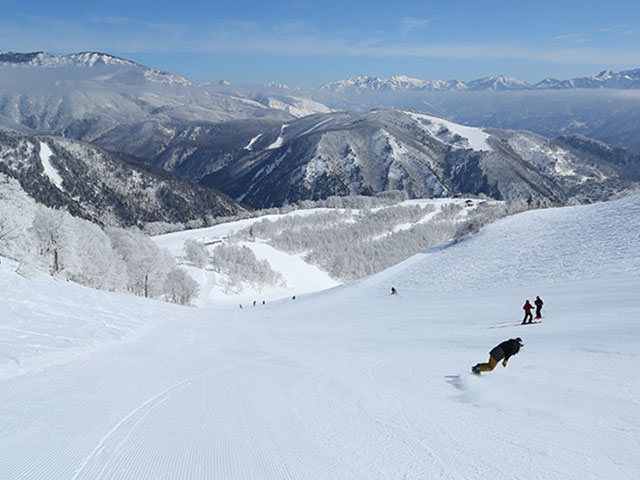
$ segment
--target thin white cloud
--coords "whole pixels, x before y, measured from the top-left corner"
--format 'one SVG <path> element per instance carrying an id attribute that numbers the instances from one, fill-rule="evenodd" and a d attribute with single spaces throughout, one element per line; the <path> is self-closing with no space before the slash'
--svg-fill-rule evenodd
<path id="1" fill-rule="evenodd" d="M 243 32 L 256 30 L 260 28 L 260 23 L 254 21 L 250 21 L 234 19 L 225 19 L 224 21 L 218 22 L 215 24 L 217 28 L 227 29 L 234 30 L 238 30 Z"/>
<path id="2" fill-rule="evenodd" d="M 429 18 L 421 19 L 410 16 L 405 17 L 400 21 L 402 33 L 406 35 L 412 32 L 417 29 L 420 29 L 431 23 L 449 16 L 453 14 L 458 12 L 458 10 L 451 11 Z"/>
<path id="3" fill-rule="evenodd" d="M 409 33 L 414 30 L 418 28 L 422 28 L 429 23 L 429 19 L 417 19 L 413 17 L 404 17 L 401 22 L 402 28 L 402 32 L 405 34 Z"/>
<path id="4" fill-rule="evenodd" d="M 130 25 L 137 26 L 141 26 L 152 29 L 161 30 L 168 28 L 174 27 L 174 25 L 147 21 L 135 18 L 112 15 L 106 16 L 90 16 L 89 21 L 94 24 L 102 24 L 114 26 L 126 26 Z"/>
<path id="5" fill-rule="evenodd" d="M 607 33 L 618 32 L 622 30 L 624 30 L 628 27 L 621 25 L 609 25 L 611 26 L 602 27 L 598 28 L 597 31 L 603 33 Z"/>
<path id="6" fill-rule="evenodd" d="M 313 33 L 317 31 L 317 29 L 314 25 L 307 21 L 303 20 L 288 20 L 272 25 L 271 28 L 274 31 L 279 32 L 287 34 L 296 33 Z"/>
<path id="7" fill-rule="evenodd" d="M 582 40 L 587 38 L 589 36 L 585 33 L 571 33 L 573 34 L 569 34 L 559 35 L 554 37 L 551 39 L 555 41 L 576 40 Z"/>
<path id="8" fill-rule="evenodd" d="M 609 34 L 613 36 L 622 37 L 636 35 L 640 34 L 640 30 L 636 28 L 629 27 L 628 25 L 610 25 L 612 26 L 602 27 L 597 29 L 596 32 L 603 34 Z"/>

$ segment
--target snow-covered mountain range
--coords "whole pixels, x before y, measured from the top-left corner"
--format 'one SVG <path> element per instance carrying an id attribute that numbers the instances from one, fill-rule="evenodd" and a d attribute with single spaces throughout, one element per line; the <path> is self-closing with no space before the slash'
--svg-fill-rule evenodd
<path id="1" fill-rule="evenodd" d="M 358 76 L 344 80 L 327 83 L 319 87 L 319 91 L 344 92 L 348 90 L 367 90 L 390 91 L 408 90 L 423 91 L 462 91 L 493 90 L 518 90 L 531 88 L 530 84 L 514 78 L 503 76 L 493 76 L 467 82 L 459 80 L 424 80 L 403 76 L 392 76 L 386 79 L 370 76 Z"/>
<path id="2" fill-rule="evenodd" d="M 360 76 L 325 84 L 311 93 L 312 98 L 334 109 L 361 110 L 382 107 L 417 110 L 439 115 L 461 123 L 507 129 L 529 130 L 544 136 L 551 137 L 568 134 L 582 134 L 640 154 L 640 68 L 621 71 L 603 70 L 598 75 L 562 80 L 547 78 L 534 84 L 502 75 L 469 81 L 455 80 L 424 80 L 402 76 L 393 76 L 385 79 L 371 76 Z"/>
<path id="3" fill-rule="evenodd" d="M 640 186 L 640 157 L 583 137 L 573 136 L 550 140 L 528 132 L 473 128 L 421 113 L 382 109 L 365 112 L 345 112 L 311 116 L 283 125 L 279 132 L 261 136 L 251 143 L 251 147 L 224 168 L 205 177 L 203 183 L 223 190 L 239 200 L 255 207 L 270 207 L 308 199 L 320 199 L 332 195 L 373 194 L 389 190 L 404 190 L 412 197 L 449 196 L 459 194 L 485 194 L 496 199 L 533 197 L 544 203 L 562 204 L 571 200 L 590 201 L 606 199 L 623 190 Z"/>
<path id="4" fill-rule="evenodd" d="M 331 111 L 327 107 L 302 96 L 298 92 L 276 82 L 262 87 L 248 89 L 222 81 L 206 83 L 195 83 L 175 74 L 147 67 L 125 59 L 98 52 L 85 52 L 60 56 L 42 52 L 26 53 L 0 52 L 0 85 L 3 95 L 0 99 L 4 105 L 4 110 L 0 114 L 20 122 L 20 103 L 32 104 L 38 94 L 56 98 L 64 94 L 75 94 L 72 101 L 60 106 L 79 116 L 91 112 L 89 100 L 94 100 L 97 107 L 110 106 L 133 115 L 136 109 L 119 106 L 123 96 L 133 103 L 138 102 L 142 112 L 149 113 L 149 109 L 161 109 L 166 114 L 171 114 L 178 119 L 190 119 L 208 121 L 269 117 L 286 118 L 290 115 L 297 116 Z M 177 102 L 185 107 L 180 113 L 173 111 Z M 104 97 L 91 98 L 99 90 Z M 59 131 L 63 130 L 64 125 L 55 125 Z M 30 123 L 38 126 L 35 118 Z"/>
<path id="5" fill-rule="evenodd" d="M 394 76 L 384 79 L 372 76 L 359 76 L 327 83 L 318 88 L 323 91 L 342 92 L 349 89 L 390 91 L 405 90 L 428 91 L 493 91 L 514 90 L 600 88 L 627 89 L 640 89 L 640 69 L 633 69 L 618 72 L 610 70 L 603 70 L 598 75 L 564 80 L 559 80 L 552 78 L 546 78 L 535 84 L 531 84 L 519 79 L 502 75 L 492 76 L 469 81 L 455 80 L 424 80 L 403 76 Z"/>
<path id="6" fill-rule="evenodd" d="M 5 52 L 0 55 L 0 126 L 27 134 L 50 135 L 80 140 L 131 159 L 219 188 L 254 206 L 268 206 L 334 194 L 371 193 L 393 189 L 404 189 L 412 196 L 481 193 L 506 198 L 529 194 L 551 203 L 607 198 L 618 189 L 628 189 L 636 180 L 635 173 L 622 177 L 606 146 L 575 138 L 570 149 L 571 168 L 538 166 L 558 164 L 557 149 L 565 148 L 562 140 L 550 141 L 531 134 L 483 130 L 491 138 L 492 149 L 479 149 L 456 132 L 466 125 L 532 130 L 551 137 L 576 133 L 614 140 L 617 145 L 640 145 L 636 126 L 639 119 L 632 90 L 590 89 L 530 89 L 523 81 L 501 76 L 466 82 L 430 82 L 399 76 L 384 80 L 373 77 L 359 77 L 308 91 L 276 83 L 255 87 L 223 83 L 197 84 L 109 55 L 91 52 L 60 56 L 40 52 L 25 54 Z M 422 112 L 433 120 L 420 120 L 406 113 L 356 112 L 380 105 Z M 633 79 L 637 71 L 604 72 L 596 77 L 603 85 L 625 78 Z M 633 164 L 635 157 L 616 149 L 621 164 Z M 355 112 L 331 113 L 341 107 Z M 531 151 L 517 147 L 521 143 L 531 146 Z M 591 159 L 581 166 L 582 157 Z M 516 142 L 515 137 L 529 139 Z"/>
<path id="7" fill-rule="evenodd" d="M 187 173 L 192 179 L 210 172 L 208 165 L 200 169 L 202 158 L 213 159 L 225 155 L 229 144 L 242 148 L 254 136 L 272 127 L 277 129 L 284 122 L 309 114 L 331 112 L 330 108 L 279 85 L 248 89 L 223 83 L 196 84 L 174 75 L 145 67 L 130 61 L 103 54 L 91 52 L 61 56 L 50 55 L 42 52 L 25 54 L 4 52 L 0 56 L 0 126 L 28 133 L 59 136 L 83 141 L 155 165 Z"/>
<path id="8" fill-rule="evenodd" d="M 179 223 L 211 217 L 234 215 L 245 209 L 221 192 L 200 186 L 181 177 L 161 170 L 149 168 L 87 144 L 69 139 L 46 136 L 34 136 L 0 130 L 0 172 L 18 180 L 23 190 L 39 203 L 51 207 L 67 209 L 73 215 L 88 219 L 101 225 L 120 226 L 129 226 L 161 221 Z"/>

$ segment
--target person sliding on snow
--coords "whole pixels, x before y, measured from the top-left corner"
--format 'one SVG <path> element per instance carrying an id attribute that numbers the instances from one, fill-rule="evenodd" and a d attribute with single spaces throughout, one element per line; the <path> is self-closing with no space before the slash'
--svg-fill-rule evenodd
<path id="1" fill-rule="evenodd" d="M 517 338 L 504 341 L 492 349 L 489 353 L 490 357 L 488 363 L 479 363 L 472 367 L 472 372 L 476 374 L 480 374 L 480 372 L 492 371 L 497 365 L 500 360 L 502 360 L 503 367 L 506 367 L 510 357 L 518 353 L 523 344 L 521 338 L 517 336 Z"/>
<path id="2" fill-rule="evenodd" d="M 522 324 L 531 323 L 533 319 L 533 317 L 531 311 L 534 307 L 533 306 L 529 301 L 530 300 L 526 300 L 525 305 L 524 303 L 523 309 L 525 312 L 525 316 L 522 322 Z"/>
<path id="3" fill-rule="evenodd" d="M 541 296 L 537 296 L 535 301 L 534 302 L 534 303 L 536 307 L 536 314 L 535 319 L 538 320 L 542 318 L 541 311 L 542 305 L 543 307 L 543 302 L 540 297 Z"/>

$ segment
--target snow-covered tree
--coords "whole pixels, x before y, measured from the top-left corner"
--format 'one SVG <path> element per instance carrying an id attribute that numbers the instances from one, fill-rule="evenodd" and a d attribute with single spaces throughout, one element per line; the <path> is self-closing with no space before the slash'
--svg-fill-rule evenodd
<path id="1" fill-rule="evenodd" d="M 168 301 L 183 305 L 190 305 L 193 299 L 195 299 L 198 293 L 199 287 L 198 283 L 189 276 L 183 269 L 174 266 L 167 274 L 164 282 L 163 289 Z"/>
<path id="2" fill-rule="evenodd" d="M 109 238 L 100 227 L 84 220 L 74 218 L 68 225 L 74 230 L 71 236 L 73 240 L 72 250 L 73 254 L 72 260 L 67 265 L 65 271 L 66 277 L 75 282 L 94 288 L 113 291 L 125 289 L 127 278 L 126 266 L 122 259 L 114 252 Z"/>
<path id="3" fill-rule="evenodd" d="M 137 295 L 152 298 L 158 298 L 162 296 L 164 282 L 167 274 L 176 264 L 174 259 L 166 249 L 161 249 L 148 237 L 137 230 L 131 229 L 108 228 L 106 232 L 116 253 L 125 262 L 127 275 L 127 289 Z"/>
<path id="4" fill-rule="evenodd" d="M 251 249 L 245 246 L 240 246 L 232 244 L 222 244 L 215 248 L 213 256 L 213 264 L 214 270 L 224 274 L 226 278 L 226 291 L 241 292 L 244 285 L 249 284 L 257 288 L 266 286 L 285 285 L 284 279 L 280 273 L 273 270 L 267 260 L 258 260 Z"/>
<path id="5" fill-rule="evenodd" d="M 65 227 L 65 212 L 61 210 L 55 210 L 39 205 L 36 210 L 31 229 L 37 247 L 41 255 L 43 261 L 47 269 L 51 275 L 57 275 L 62 269 L 64 264 L 70 260 L 70 258 L 62 258 L 63 249 L 67 248 L 70 240 L 70 233 Z"/>
<path id="6" fill-rule="evenodd" d="M 209 253 L 206 247 L 202 242 L 190 238 L 185 240 L 184 245 L 184 251 L 187 258 L 190 261 L 199 268 L 203 268 L 209 263 L 210 257 Z"/>

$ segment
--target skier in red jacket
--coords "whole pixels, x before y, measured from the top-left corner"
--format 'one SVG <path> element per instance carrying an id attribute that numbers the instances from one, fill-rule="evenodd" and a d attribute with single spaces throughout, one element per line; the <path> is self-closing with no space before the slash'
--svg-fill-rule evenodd
<path id="1" fill-rule="evenodd" d="M 533 316 L 531 312 L 532 311 L 534 307 L 529 301 L 530 300 L 526 300 L 525 305 L 524 303 L 523 309 L 525 312 L 525 316 L 522 322 L 522 324 L 531 323 L 533 319 Z"/>

